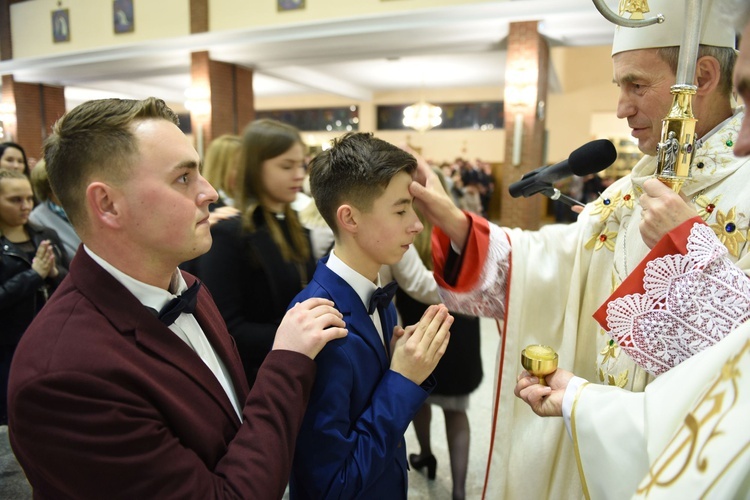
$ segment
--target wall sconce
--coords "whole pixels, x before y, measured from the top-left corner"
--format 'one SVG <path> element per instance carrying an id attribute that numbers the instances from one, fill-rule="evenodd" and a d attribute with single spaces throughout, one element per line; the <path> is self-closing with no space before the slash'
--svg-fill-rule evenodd
<path id="1" fill-rule="evenodd" d="M 184 92 L 186 97 L 185 106 L 191 113 L 191 118 L 195 121 L 194 126 L 196 133 L 197 152 L 202 160 L 204 149 L 204 124 L 210 118 L 211 112 L 211 99 L 210 90 L 205 87 L 190 87 Z"/>
<path id="2" fill-rule="evenodd" d="M 529 64 L 524 61 L 520 61 L 513 64 L 506 72 L 506 86 L 505 99 L 507 104 L 512 108 L 522 107 L 527 108 L 535 106 L 538 89 L 538 70 L 535 65 Z"/>
<path id="3" fill-rule="evenodd" d="M 523 84 L 521 85 L 510 85 L 506 90 L 505 98 L 508 105 L 511 109 L 521 108 L 526 109 L 532 108 L 535 106 L 537 95 L 537 85 Z"/>
<path id="4" fill-rule="evenodd" d="M 516 113 L 514 123 L 513 143 L 512 154 L 512 164 L 515 168 L 521 164 L 523 135 L 524 119 L 524 113 Z"/>
<path id="5" fill-rule="evenodd" d="M 527 64 L 524 60 L 516 63 L 506 71 L 506 80 L 505 101 L 509 109 L 514 112 L 513 142 L 511 159 L 513 166 L 521 165 L 524 127 L 524 121 L 527 114 L 536 113 L 536 105 L 538 90 L 538 70 L 535 65 Z"/>

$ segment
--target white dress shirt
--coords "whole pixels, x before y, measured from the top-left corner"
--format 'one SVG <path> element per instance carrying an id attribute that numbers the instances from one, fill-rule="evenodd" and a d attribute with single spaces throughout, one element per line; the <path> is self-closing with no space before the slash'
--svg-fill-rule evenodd
<path id="1" fill-rule="evenodd" d="M 331 252 L 326 264 L 329 269 L 340 277 L 352 287 L 363 303 L 367 310 L 369 303 L 371 297 L 380 285 L 380 277 L 378 274 L 378 281 L 377 285 L 353 269 L 336 256 L 335 250 Z M 380 336 L 382 342 L 385 347 L 383 332 L 383 328 L 380 321 L 380 315 L 376 309 L 370 316 Z"/>
<path id="2" fill-rule="evenodd" d="M 187 344 L 201 359 L 212 372 L 226 393 L 240 420 L 242 420 L 241 407 L 232 382 L 225 365 L 216 353 L 193 314 L 182 313 L 168 328 Z M 181 273 L 176 267 L 170 283 L 170 290 L 175 290 L 175 294 L 162 289 L 139 281 L 122 272 L 97 255 L 84 244 L 84 249 L 92 259 L 108 272 L 140 301 L 145 306 L 158 312 L 171 300 L 186 290 L 187 286 Z"/>

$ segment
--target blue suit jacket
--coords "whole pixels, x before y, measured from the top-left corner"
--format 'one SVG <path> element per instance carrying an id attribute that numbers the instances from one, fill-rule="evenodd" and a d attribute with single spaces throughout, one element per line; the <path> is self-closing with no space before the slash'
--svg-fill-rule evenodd
<path id="1" fill-rule="evenodd" d="M 291 499 L 355 498 L 390 499 L 407 498 L 407 466 L 404 434 L 411 420 L 434 387 L 434 380 L 431 376 L 420 387 L 389 368 L 390 361 L 379 335 L 363 303 L 351 286 L 326 266 L 325 259 L 319 262 L 312 281 L 296 298 L 292 304 L 315 296 L 332 300 L 343 315 L 349 333 L 347 337 L 329 342 L 316 358 L 317 376 L 306 414 L 298 437 L 290 484 Z M 388 344 L 396 321 L 395 307 L 391 303 L 386 313 L 385 337 Z"/>

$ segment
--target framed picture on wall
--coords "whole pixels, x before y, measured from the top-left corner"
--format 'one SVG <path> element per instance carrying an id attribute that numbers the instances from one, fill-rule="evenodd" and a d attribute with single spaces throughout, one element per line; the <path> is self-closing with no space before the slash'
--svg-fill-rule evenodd
<path id="1" fill-rule="evenodd" d="M 305 0 L 277 0 L 277 11 L 284 11 L 302 9 L 305 7 Z"/>
<path id="2" fill-rule="evenodd" d="M 128 33 L 134 31 L 134 13 L 133 0 L 113 0 L 113 25 L 115 33 Z"/>
<path id="3" fill-rule="evenodd" d="M 66 42 L 70 41 L 70 32 L 69 9 L 60 9 L 52 11 L 51 15 L 53 42 L 55 43 Z"/>

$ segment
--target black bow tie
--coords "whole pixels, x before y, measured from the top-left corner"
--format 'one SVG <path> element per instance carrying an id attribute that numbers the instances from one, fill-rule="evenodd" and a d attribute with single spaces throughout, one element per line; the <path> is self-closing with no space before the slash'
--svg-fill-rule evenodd
<path id="1" fill-rule="evenodd" d="M 395 294 L 398 287 L 397 281 L 392 281 L 381 288 L 377 288 L 370 299 L 368 309 L 368 314 L 372 315 L 375 311 L 377 309 L 385 310 Z"/>
<path id="2" fill-rule="evenodd" d="M 197 296 L 201 283 L 197 279 L 188 289 L 178 296 L 169 301 L 158 313 L 158 317 L 165 325 L 170 326 L 179 317 L 181 313 L 191 314 L 194 312 L 197 301 Z"/>

